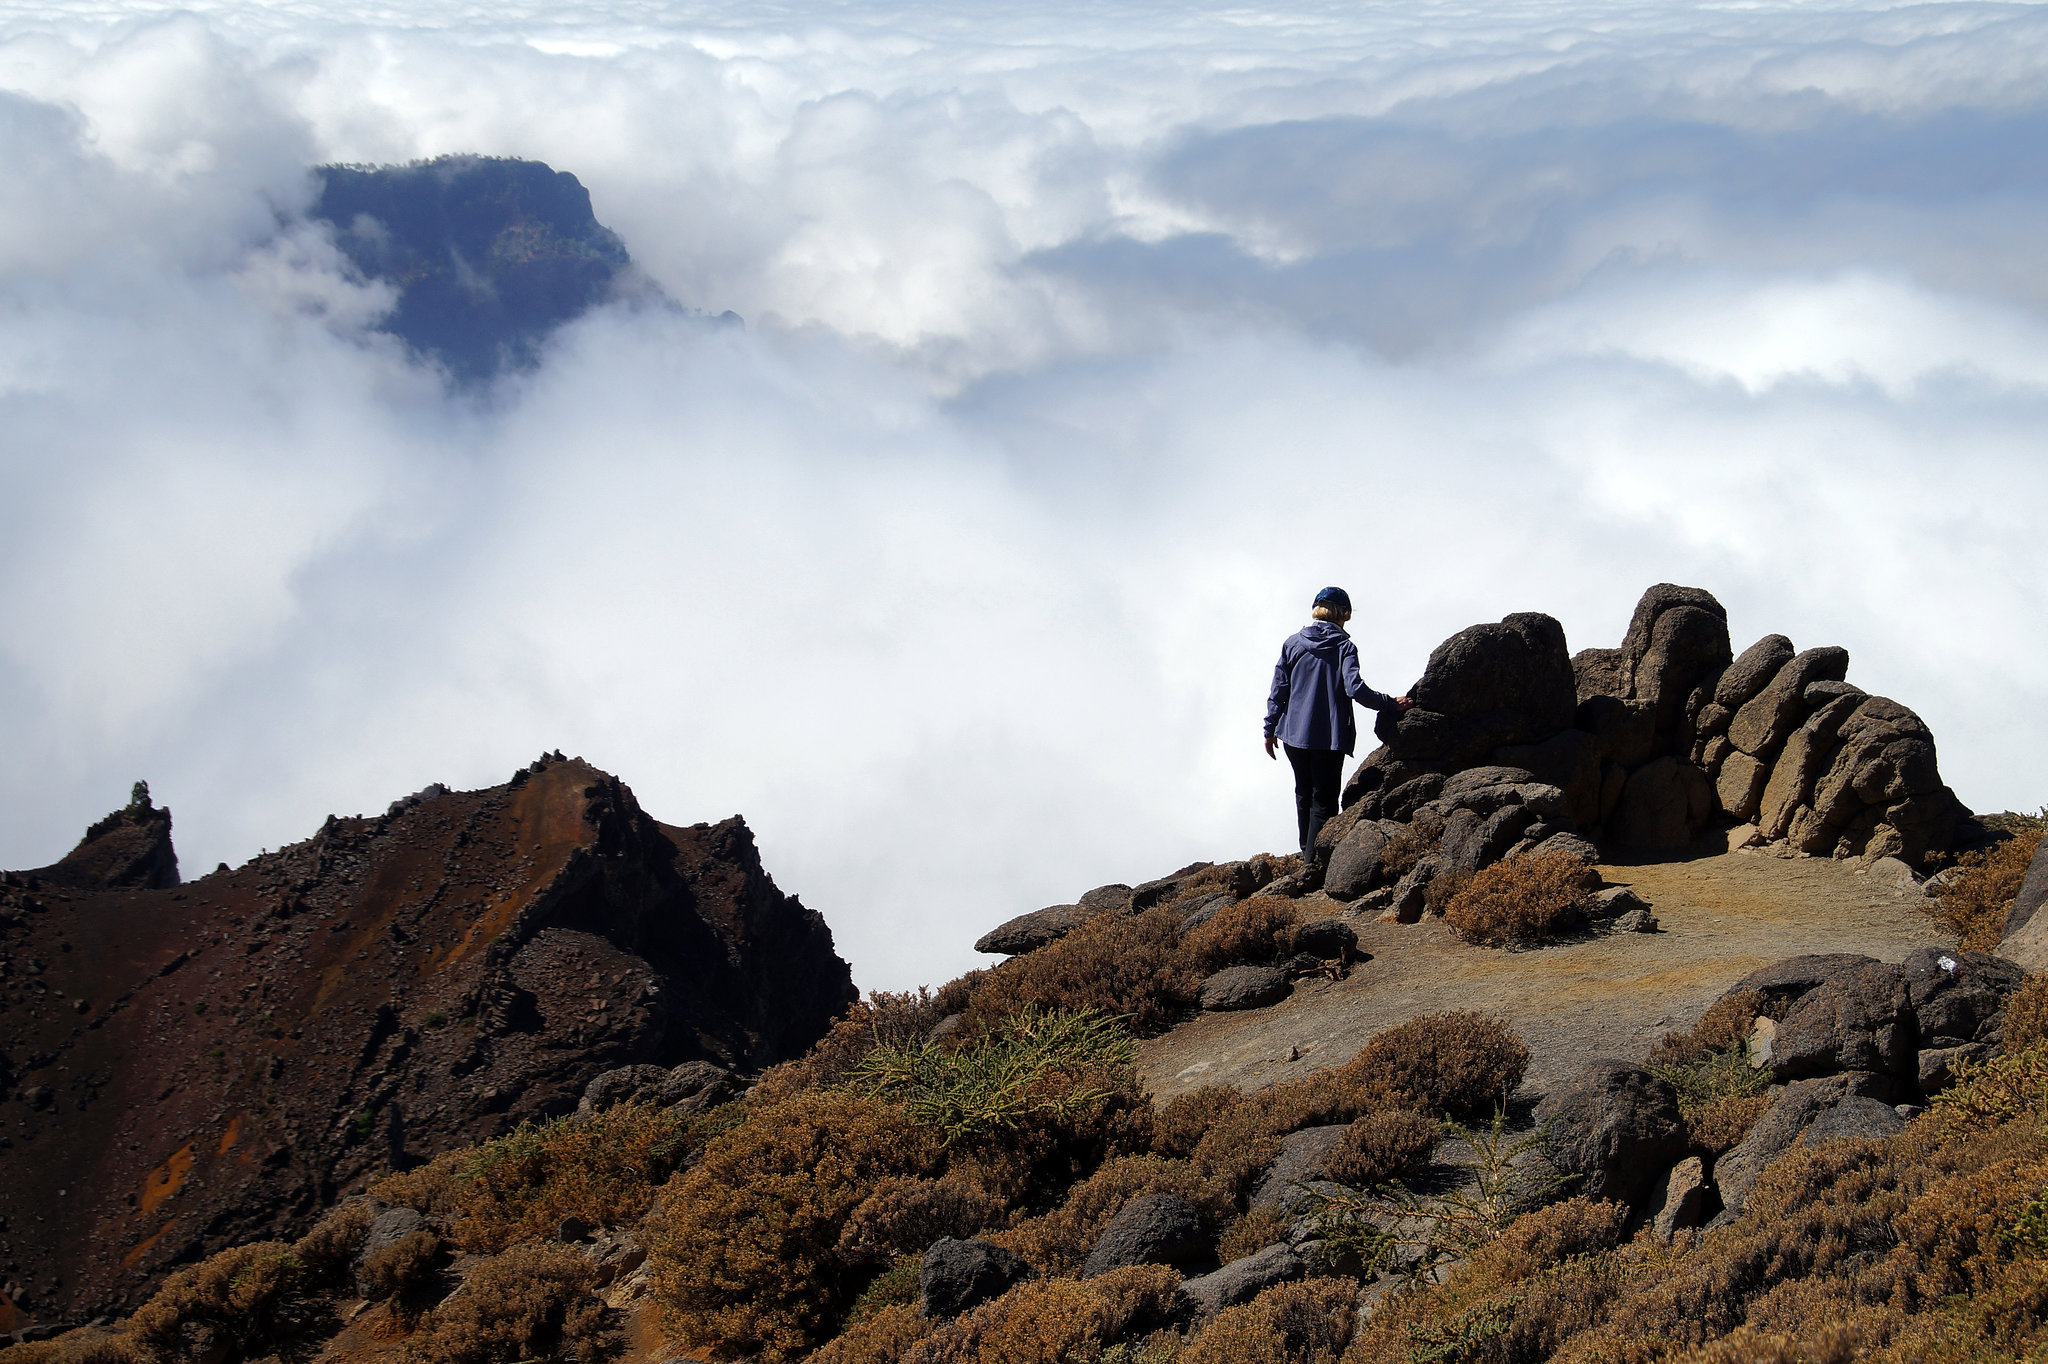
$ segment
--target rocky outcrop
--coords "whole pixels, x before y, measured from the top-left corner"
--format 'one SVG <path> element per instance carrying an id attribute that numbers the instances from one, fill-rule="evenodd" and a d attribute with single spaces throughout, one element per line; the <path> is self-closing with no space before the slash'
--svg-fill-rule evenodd
<path id="1" fill-rule="evenodd" d="M 741 820 L 679 828 L 652 820 L 622 783 L 585 763 L 550 756 L 486 791 L 427 790 L 375 818 L 330 818 L 312 839 L 192 882 L 164 884 L 164 855 L 129 856 L 169 830 L 169 815 L 131 805 L 53 869 L 7 875 L 0 887 L 0 1096 L 12 1101 L 0 1214 L 27 1310 L 40 1319 L 81 1319 L 130 1303 L 163 1270 L 231 1244 L 293 1234 L 367 1175 L 504 1133 L 521 1121 L 573 1111 L 601 1074 L 644 1065 L 597 1087 L 596 1102 L 647 1082 L 669 1103 L 730 1091 L 729 1077 L 804 1052 L 856 995 L 822 918 L 774 886 Z"/>
<path id="2" fill-rule="evenodd" d="M 1847 651 L 1829 646 L 1799 652 L 1785 635 L 1769 635 L 1734 656 L 1724 607 L 1703 589 L 1658 583 L 1642 595 L 1620 646 L 1568 655 L 1562 628 L 1548 616 L 1526 613 L 1462 630 L 1433 651 L 1407 714 L 1379 716 L 1380 747 L 1364 758 L 1345 785 L 1342 814 L 1325 825 L 1316 845 L 1325 891 L 1339 899 L 1357 899 L 1391 884 L 1390 916 L 1412 921 L 1434 877 L 1460 878 L 1500 858 L 1541 847 L 1592 859 L 1596 843 L 1651 849 L 1689 846 L 1719 824 L 1755 824 L 1752 838 L 1786 853 L 1872 860 L 1890 856 L 1916 869 L 1977 831 L 1939 775 L 1932 735 L 1912 711 L 1847 683 Z"/>
<path id="3" fill-rule="evenodd" d="M 1999 954 L 2029 970 L 2048 970 L 2048 916 L 2040 913 L 2041 907 L 2048 902 L 2048 839 L 2044 839 L 2037 849 L 2007 918 Z"/>

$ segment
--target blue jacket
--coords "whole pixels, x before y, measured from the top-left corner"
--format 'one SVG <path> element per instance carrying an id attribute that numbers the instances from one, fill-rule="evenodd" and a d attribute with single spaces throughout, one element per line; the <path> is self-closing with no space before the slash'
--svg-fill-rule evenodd
<path id="1" fill-rule="evenodd" d="M 1351 705 L 1353 700 L 1377 711 L 1393 708 L 1396 699 L 1372 690 L 1361 678 L 1355 644 L 1337 624 L 1316 620 L 1283 643 L 1268 700 L 1265 734 L 1295 748 L 1353 753 L 1356 730 Z"/>

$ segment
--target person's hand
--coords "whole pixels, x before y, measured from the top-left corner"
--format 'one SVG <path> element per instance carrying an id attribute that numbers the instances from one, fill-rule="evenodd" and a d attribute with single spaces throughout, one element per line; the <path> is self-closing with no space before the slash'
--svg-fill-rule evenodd
<path id="1" fill-rule="evenodd" d="M 1395 703 L 1397 714 L 1404 713 L 1412 708 L 1415 704 L 1411 697 L 1404 695 L 1397 698 Z"/>
<path id="2" fill-rule="evenodd" d="M 1264 746 L 1269 759 L 1277 760 L 1277 754 L 1276 750 L 1277 740 L 1272 736 L 1267 736 L 1264 741 Z"/>

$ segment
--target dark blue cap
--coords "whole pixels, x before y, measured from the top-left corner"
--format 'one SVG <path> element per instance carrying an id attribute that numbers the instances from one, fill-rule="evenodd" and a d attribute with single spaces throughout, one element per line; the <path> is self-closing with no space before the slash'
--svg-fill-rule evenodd
<path id="1" fill-rule="evenodd" d="M 1339 587 L 1330 586 L 1323 589 L 1317 594 L 1313 602 L 1313 606 L 1328 606 L 1345 613 L 1351 613 L 1352 605 L 1347 593 Z"/>

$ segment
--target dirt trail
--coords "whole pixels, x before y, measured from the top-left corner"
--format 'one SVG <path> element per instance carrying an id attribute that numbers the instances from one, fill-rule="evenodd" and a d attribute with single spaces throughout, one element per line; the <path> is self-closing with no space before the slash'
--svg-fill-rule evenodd
<path id="1" fill-rule="evenodd" d="M 1466 1008 L 1510 1018 L 1534 1053 L 1523 1093 L 1542 1093 L 1588 1056 L 1609 1055 L 1636 1060 L 1666 1031 L 1689 1025 L 1738 978 L 1759 966 L 1799 953 L 1860 952 L 1894 962 L 1922 944 L 1954 944 L 1919 908 L 1920 895 L 1842 862 L 1724 853 L 1678 861 L 1600 867 L 1608 884 L 1630 885 L 1652 905 L 1662 931 L 1591 936 L 1518 952 L 1465 945 L 1440 919 L 1407 926 L 1348 916 L 1371 960 L 1355 966 L 1344 981 L 1303 980 L 1279 1006 L 1244 1013 L 1203 1015 L 1141 1046 L 1140 1067 L 1153 1093 L 1163 1099 L 1204 1084 L 1231 1083 L 1250 1090 L 1349 1060 L 1374 1034 L 1416 1015 Z M 1345 906 L 1318 895 L 1302 902 L 1307 916 L 1343 913 Z"/>

